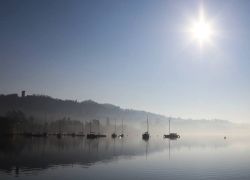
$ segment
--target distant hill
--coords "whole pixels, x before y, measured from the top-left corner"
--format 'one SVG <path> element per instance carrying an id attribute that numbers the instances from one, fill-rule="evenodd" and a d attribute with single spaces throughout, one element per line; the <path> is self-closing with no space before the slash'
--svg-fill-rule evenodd
<path id="1" fill-rule="evenodd" d="M 151 119 L 155 121 L 161 121 L 166 120 L 166 117 L 161 115 L 156 114 L 143 111 L 132 110 L 128 109 L 123 109 L 118 106 L 113 105 L 109 104 L 100 104 L 91 100 L 88 100 L 80 102 L 70 100 L 66 100 L 56 99 L 48 96 L 40 95 L 29 95 L 24 97 L 20 97 L 16 94 L 12 94 L 10 95 L 0 95 L 0 115 L 5 115 L 9 111 L 15 110 L 21 111 L 27 115 L 32 116 L 38 119 L 45 119 L 51 121 L 61 118 L 65 117 L 69 117 L 72 119 L 81 120 L 85 120 L 98 119 L 102 121 L 118 119 L 123 119 L 128 122 L 142 121 L 146 121 L 147 116 Z"/>
<path id="2" fill-rule="evenodd" d="M 32 116 L 35 120 L 45 122 L 51 122 L 60 119 L 65 118 L 69 118 L 73 120 L 83 121 L 81 120 L 89 121 L 94 119 L 98 119 L 103 124 L 113 124 L 116 119 L 119 125 L 122 119 L 126 125 L 133 124 L 133 127 L 137 127 L 145 129 L 147 116 L 148 116 L 150 124 L 150 129 L 151 131 L 155 130 L 158 131 L 157 128 L 165 129 L 163 131 L 168 131 L 168 121 L 170 117 L 143 111 L 128 109 L 123 109 L 118 106 L 110 104 L 102 104 L 89 100 L 84 101 L 80 102 L 70 100 L 66 100 L 56 99 L 48 96 L 40 95 L 31 95 L 20 97 L 16 94 L 12 94 L 8 95 L 0 95 L 0 116 L 4 116 L 7 112 L 12 111 L 19 111 L 23 112 L 27 116 Z M 212 129 L 231 128 L 233 123 L 223 120 L 209 120 L 201 119 L 203 120 L 198 120 L 175 118 L 171 118 L 171 124 L 173 129 L 181 131 L 185 126 L 185 129 L 197 129 L 201 130 L 203 129 L 207 130 Z"/>

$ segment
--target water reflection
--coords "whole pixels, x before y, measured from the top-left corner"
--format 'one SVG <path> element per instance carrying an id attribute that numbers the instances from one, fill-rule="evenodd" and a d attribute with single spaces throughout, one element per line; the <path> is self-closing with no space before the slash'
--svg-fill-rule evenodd
<path id="1" fill-rule="evenodd" d="M 1 173 L 14 174 L 17 176 L 21 173 L 35 173 L 56 166 L 61 166 L 78 164 L 85 168 L 87 168 L 98 162 L 106 163 L 121 159 L 129 159 L 140 156 L 145 156 L 146 161 L 151 154 L 155 154 L 159 152 L 168 151 L 168 158 L 170 161 L 173 152 L 178 153 L 181 149 L 204 148 L 212 148 L 216 149 L 220 148 L 224 148 L 230 145 L 230 140 L 225 141 L 223 138 L 201 139 L 186 138 L 175 140 L 156 138 L 151 138 L 150 141 L 144 141 L 140 138 L 130 139 L 128 137 L 112 139 L 111 138 L 88 139 L 81 137 L 64 137 L 60 139 L 55 137 L 41 138 L 30 138 L 17 137 L 13 138 L 4 138 L 0 139 L 0 169 Z"/>

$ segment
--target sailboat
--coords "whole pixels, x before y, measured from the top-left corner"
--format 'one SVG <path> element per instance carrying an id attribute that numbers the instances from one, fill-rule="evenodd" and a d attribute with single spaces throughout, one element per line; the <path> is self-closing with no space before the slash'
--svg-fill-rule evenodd
<path id="1" fill-rule="evenodd" d="M 98 123 L 98 132 L 97 136 L 98 138 L 105 137 L 107 136 L 104 134 L 100 134 L 100 123 Z"/>
<path id="2" fill-rule="evenodd" d="M 87 135 L 87 139 L 93 139 L 97 138 L 97 135 L 93 132 L 91 130 L 91 125 L 92 123 L 90 121 L 90 131 Z"/>
<path id="3" fill-rule="evenodd" d="M 85 124 L 82 120 L 82 124 L 81 131 L 78 135 L 77 133 L 76 136 L 82 137 L 86 136 L 84 134 L 84 124 Z"/>
<path id="4" fill-rule="evenodd" d="M 149 130 L 148 119 L 148 115 L 147 117 L 147 131 L 146 132 L 142 134 L 142 138 L 145 140 L 148 140 L 150 136 L 149 134 Z"/>
<path id="5" fill-rule="evenodd" d="M 169 134 L 165 135 L 162 136 L 165 138 L 174 139 L 181 138 L 179 137 L 181 136 L 176 133 L 171 133 L 170 130 L 170 118 L 169 121 Z"/>
<path id="6" fill-rule="evenodd" d="M 124 137 L 123 128 L 123 118 L 122 121 L 122 131 L 120 135 L 119 134 L 119 138 L 123 138 Z"/>
<path id="7" fill-rule="evenodd" d="M 115 131 L 116 132 L 112 133 L 111 137 L 114 138 L 118 137 L 117 136 L 116 131 L 116 119 L 115 121 Z"/>

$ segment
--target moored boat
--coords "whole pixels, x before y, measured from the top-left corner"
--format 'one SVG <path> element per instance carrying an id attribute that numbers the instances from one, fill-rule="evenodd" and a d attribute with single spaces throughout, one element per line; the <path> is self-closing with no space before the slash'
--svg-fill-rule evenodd
<path id="1" fill-rule="evenodd" d="M 117 137 L 116 130 L 116 119 L 115 121 L 115 129 L 114 133 L 111 134 L 112 139 L 113 138 L 116 138 Z"/>
<path id="2" fill-rule="evenodd" d="M 169 134 L 165 134 L 164 133 L 163 138 L 175 139 L 180 138 L 180 137 L 181 136 L 176 133 L 171 133 L 170 130 L 170 118 L 169 121 Z"/>
<path id="3" fill-rule="evenodd" d="M 149 140 L 150 135 L 149 132 L 149 128 L 148 119 L 148 115 L 147 117 L 147 131 L 146 132 L 142 134 L 142 139 L 145 140 Z"/>

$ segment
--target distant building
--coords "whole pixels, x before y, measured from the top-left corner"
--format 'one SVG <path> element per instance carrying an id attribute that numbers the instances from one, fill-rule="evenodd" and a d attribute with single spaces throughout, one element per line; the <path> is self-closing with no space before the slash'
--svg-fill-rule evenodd
<path id="1" fill-rule="evenodd" d="M 25 91 L 22 91 L 21 97 L 25 97 Z"/>

